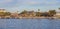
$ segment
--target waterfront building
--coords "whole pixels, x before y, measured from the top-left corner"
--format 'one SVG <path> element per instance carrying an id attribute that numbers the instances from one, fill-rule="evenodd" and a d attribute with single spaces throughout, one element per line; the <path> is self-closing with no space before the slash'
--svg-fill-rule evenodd
<path id="1" fill-rule="evenodd" d="M 0 18 L 4 18 L 5 16 L 5 12 L 8 12 L 4 9 L 0 9 Z"/>
<path id="2" fill-rule="evenodd" d="M 16 11 L 15 13 L 11 13 L 11 16 L 9 17 L 15 18 L 19 17 L 18 13 Z"/>
<path id="3" fill-rule="evenodd" d="M 36 16 L 36 13 L 33 11 L 28 11 L 27 14 L 28 16 L 32 17 Z"/>
<path id="4" fill-rule="evenodd" d="M 58 17 L 60 17 L 60 12 L 57 12 L 55 16 Z"/>
<path id="5" fill-rule="evenodd" d="M 8 12 L 4 9 L 0 9 L 0 12 Z"/>
<path id="6" fill-rule="evenodd" d="M 41 16 L 46 16 L 44 17 L 48 16 L 48 13 L 41 13 L 40 17 Z"/>

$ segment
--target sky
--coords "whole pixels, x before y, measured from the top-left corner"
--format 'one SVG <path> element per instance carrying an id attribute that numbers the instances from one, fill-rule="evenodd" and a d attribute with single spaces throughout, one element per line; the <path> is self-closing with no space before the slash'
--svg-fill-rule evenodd
<path id="1" fill-rule="evenodd" d="M 13 12 L 20 11 L 20 12 L 24 10 L 29 10 L 27 11 L 32 10 L 37 11 L 39 8 L 41 12 L 42 11 L 54 10 L 52 9 L 58 10 L 59 7 L 60 9 L 60 0 L 0 0 L 0 9 L 6 9 L 8 11 Z"/>

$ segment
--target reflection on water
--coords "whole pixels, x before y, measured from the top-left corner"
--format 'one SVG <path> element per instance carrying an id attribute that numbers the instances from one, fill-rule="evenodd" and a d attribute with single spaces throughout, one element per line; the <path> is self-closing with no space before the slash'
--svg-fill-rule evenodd
<path id="1" fill-rule="evenodd" d="M 60 29 L 60 19 L 0 19 L 0 29 Z"/>

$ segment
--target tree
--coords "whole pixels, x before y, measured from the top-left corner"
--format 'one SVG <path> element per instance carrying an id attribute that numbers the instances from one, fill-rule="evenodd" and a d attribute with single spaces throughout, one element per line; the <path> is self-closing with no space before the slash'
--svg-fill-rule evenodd
<path id="1" fill-rule="evenodd" d="M 58 8 L 59 9 L 60 11 L 60 8 Z"/>
<path id="2" fill-rule="evenodd" d="M 10 12 L 0 12 L 0 16 L 7 16 L 11 14 Z"/>
<path id="3" fill-rule="evenodd" d="M 26 14 L 28 12 L 25 10 L 20 13 L 21 14 Z"/>
<path id="4" fill-rule="evenodd" d="M 38 13 L 40 10 L 41 9 L 38 9 Z"/>
<path id="5" fill-rule="evenodd" d="M 56 14 L 56 11 L 54 10 L 49 10 L 49 15 L 52 16 Z"/>
<path id="6" fill-rule="evenodd" d="M 40 12 L 36 12 L 36 16 L 40 16 L 41 15 Z"/>
<path id="7" fill-rule="evenodd" d="M 5 14 L 3 15 L 8 16 L 12 14 L 9 12 L 5 12 Z"/>
<path id="8" fill-rule="evenodd" d="M 4 12 L 0 12 L 0 16 L 4 16 Z"/>
<path id="9" fill-rule="evenodd" d="M 36 16 L 38 16 L 38 18 L 41 14 L 40 15 L 40 10 L 39 8 L 37 13 L 36 11 Z"/>

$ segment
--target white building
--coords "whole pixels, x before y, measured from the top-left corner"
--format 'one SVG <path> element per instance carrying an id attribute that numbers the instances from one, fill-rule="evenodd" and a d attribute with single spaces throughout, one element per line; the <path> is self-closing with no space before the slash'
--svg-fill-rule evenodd
<path id="1" fill-rule="evenodd" d="M 56 10 L 56 15 L 54 16 L 59 17 L 60 17 L 60 10 L 58 10 L 57 12 Z"/>
<path id="2" fill-rule="evenodd" d="M 0 9 L 0 12 L 6 12 L 5 9 Z"/>

